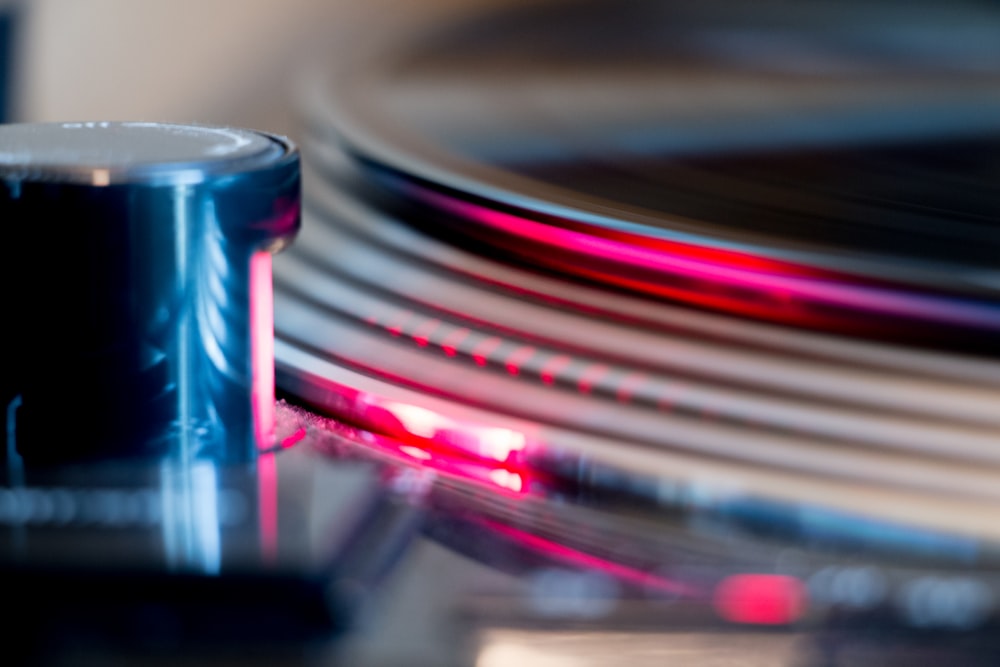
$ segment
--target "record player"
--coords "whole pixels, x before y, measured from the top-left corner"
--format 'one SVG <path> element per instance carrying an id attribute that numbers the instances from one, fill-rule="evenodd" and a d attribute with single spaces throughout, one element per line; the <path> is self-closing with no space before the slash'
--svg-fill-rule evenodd
<path id="1" fill-rule="evenodd" d="M 46 355 L 39 332 L 68 325 L 63 312 L 14 299 L 18 313 L 32 313 L 11 336 L 5 486 L 0 489 L 0 518 L 7 532 L 3 577 L 24 615 L 8 634 L 14 655 L 29 663 L 74 664 L 117 659 L 369 664 L 786 664 L 791 665 L 994 664 L 1000 608 L 998 532 L 1000 230 L 1000 15 L 992 5 L 787 3 L 680 5 L 638 1 L 521 4 L 482 12 L 311 66 L 297 105 L 303 174 L 302 225 L 292 243 L 293 195 L 277 186 L 282 204 L 255 218 L 250 246 L 219 224 L 190 236 L 223 239 L 168 275 L 206 275 L 194 309 L 165 319 L 155 307 L 137 309 L 164 340 L 189 340 L 198 400 L 175 412 L 183 373 L 143 355 L 120 367 L 149 369 L 130 385 L 74 359 L 74 347 Z M 249 332 L 271 313 L 266 280 L 272 251 L 287 245 L 273 259 L 274 402 L 260 399 L 272 350 Z M 27 254 L 13 262 L 34 277 L 90 275 L 68 250 L 54 269 Z M 161 216 L 173 236 L 142 241 L 150 259 L 195 227 L 176 204 Z M 73 403 L 55 379 L 67 367 L 97 379 Z M 225 211 L 248 212 L 268 189 L 255 180 Z M 218 441 L 184 426 L 206 404 L 204 422 L 226 424 Z M 31 391 L 63 409 L 26 414 Z M 16 247 L 38 247 L 45 233 L 27 228 Z M 89 424 L 84 435 L 63 436 L 60 421 Z M 116 413 L 96 390 L 118 386 Z M 247 357 L 243 376 L 218 370 Z M 175 334 L 185 321 L 198 335 Z"/>

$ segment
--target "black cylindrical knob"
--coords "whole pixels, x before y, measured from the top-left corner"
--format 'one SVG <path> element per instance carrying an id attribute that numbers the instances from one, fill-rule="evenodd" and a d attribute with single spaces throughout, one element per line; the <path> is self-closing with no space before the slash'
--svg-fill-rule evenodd
<path id="1" fill-rule="evenodd" d="M 7 250 L 2 266 L 4 310 L 0 374 L 6 407 L 8 450 L 26 462 L 44 464 L 126 457 L 157 457 L 169 454 L 244 463 L 272 436 L 273 384 L 270 253 L 290 241 L 299 225 L 299 160 L 296 148 L 284 138 L 232 128 L 127 122 L 0 125 L 0 218 Z"/>

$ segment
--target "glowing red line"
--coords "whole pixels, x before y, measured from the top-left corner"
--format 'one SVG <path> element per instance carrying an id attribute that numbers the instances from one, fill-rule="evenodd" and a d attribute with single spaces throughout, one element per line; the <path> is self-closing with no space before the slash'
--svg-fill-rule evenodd
<path id="1" fill-rule="evenodd" d="M 532 549 L 559 560 L 584 568 L 604 572 L 622 580 L 647 588 L 656 589 L 676 595 L 696 596 L 698 590 L 685 583 L 667 579 L 659 575 L 644 571 L 592 555 L 567 546 L 512 527 L 494 522 L 487 522 L 492 529 Z"/>
<path id="2" fill-rule="evenodd" d="M 905 317 L 938 320 L 945 317 L 955 322 L 1000 328 L 1000 315 L 993 309 L 961 301 L 887 289 L 876 286 L 853 284 L 812 277 L 814 273 L 801 266 L 742 253 L 631 235 L 608 235 L 629 238 L 629 242 L 598 236 L 594 230 L 584 232 L 558 227 L 466 202 L 429 190 L 413 186 L 417 196 L 439 207 L 516 237 L 559 248 L 567 248 L 594 258 L 609 260 L 661 274 L 685 277 L 716 284 L 780 295 L 782 301 L 804 297 L 829 304 Z M 704 295 L 691 291 L 667 290 L 679 298 L 698 301 Z M 737 299 L 722 299 L 733 309 L 754 310 Z M 634 283 L 639 287 L 649 289 L 650 285 L 621 276 L 613 279 L 620 284 Z"/>
<path id="3" fill-rule="evenodd" d="M 258 474 L 258 504 L 260 539 L 260 544 L 263 561 L 270 563 L 276 559 L 278 550 L 277 474 L 276 465 L 273 452 L 260 455 L 257 462 Z"/>
<path id="4" fill-rule="evenodd" d="M 274 362 L 272 256 L 268 251 L 259 251 L 251 255 L 249 269 L 249 287 L 250 301 L 249 305 L 251 364 L 251 400 L 255 439 L 258 448 L 266 449 L 273 445 L 276 419 L 274 389 Z"/>
<path id="5" fill-rule="evenodd" d="M 305 438 L 307 433 L 305 428 L 300 428 L 293 433 L 282 440 L 280 446 L 284 449 L 290 448 Z"/>

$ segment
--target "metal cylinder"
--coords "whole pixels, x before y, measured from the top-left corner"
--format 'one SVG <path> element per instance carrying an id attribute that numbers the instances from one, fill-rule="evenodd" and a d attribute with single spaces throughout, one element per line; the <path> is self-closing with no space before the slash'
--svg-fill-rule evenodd
<path id="1" fill-rule="evenodd" d="M 291 240 L 299 224 L 299 161 L 296 147 L 283 138 L 239 129 L 147 123 L 61 123 L 0 126 L 0 220 L 8 248 L 3 274 L 2 372 L 7 410 L 8 452 L 32 465 L 115 458 L 176 455 L 186 459 L 210 458 L 222 462 L 251 462 L 258 447 L 267 445 L 273 401 L 269 254 Z"/>

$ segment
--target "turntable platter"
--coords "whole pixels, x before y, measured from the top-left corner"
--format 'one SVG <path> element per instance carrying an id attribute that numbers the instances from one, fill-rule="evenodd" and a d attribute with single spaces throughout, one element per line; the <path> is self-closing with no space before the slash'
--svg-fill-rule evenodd
<path id="1" fill-rule="evenodd" d="M 998 167 L 999 67 L 985 55 L 974 62 L 858 47 L 869 29 L 852 17 L 837 38 L 816 26 L 797 26 L 798 43 L 779 39 L 755 59 L 718 44 L 771 37 L 788 31 L 767 10 L 720 28 L 717 13 L 654 8 L 637 1 L 624 5 L 647 20 L 639 31 L 615 30 L 598 55 L 582 49 L 594 27 L 638 18 L 596 2 L 567 27 L 563 13 L 535 10 L 453 26 L 406 46 L 339 69 L 308 107 L 314 123 L 339 136 L 372 167 L 395 174 L 397 194 L 439 210 L 424 223 L 455 240 L 475 241 L 538 268 L 702 307 L 799 326 L 898 340 L 993 348 L 997 328 L 997 204 L 991 189 Z M 803 57 L 799 43 L 822 32 L 829 55 L 822 65 Z M 1000 22 L 984 18 L 980 30 L 1000 34 Z M 952 18 L 963 26 L 969 7 L 957 7 Z M 940 49 L 962 38 L 947 31 Z M 834 58 L 836 43 L 852 57 Z"/>
<path id="2" fill-rule="evenodd" d="M 915 58 L 878 52 L 834 67 L 780 68 L 776 52 L 755 63 L 706 46 L 711 39 L 656 49 L 665 34 L 705 35 L 697 10 L 662 19 L 664 28 L 595 56 L 580 46 L 612 9 L 596 4 L 569 25 L 546 24 L 564 14 L 537 8 L 476 24 L 463 23 L 397 48 L 345 63 L 312 87 L 304 108 L 308 207 L 301 242 L 275 264 L 279 384 L 296 399 L 364 429 L 436 442 L 480 458 L 494 456 L 490 438 L 502 432 L 501 462 L 512 456 L 533 471 L 599 466 L 729 497 L 835 511 L 839 530 L 879 541 L 865 520 L 985 539 L 996 539 L 1000 373 L 995 342 L 1000 323 L 994 250 L 999 241 L 990 175 L 1000 168 L 998 70 L 954 58 L 914 71 Z M 648 15 L 649 4 L 629 2 L 620 22 Z M 983 21 L 982 32 L 1000 31 L 1000 22 Z M 734 25 L 751 36 L 761 26 Z M 517 58 L 503 48 L 517 41 Z"/>

